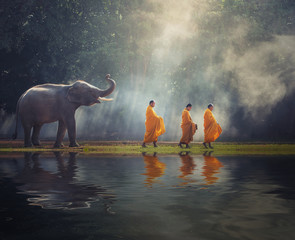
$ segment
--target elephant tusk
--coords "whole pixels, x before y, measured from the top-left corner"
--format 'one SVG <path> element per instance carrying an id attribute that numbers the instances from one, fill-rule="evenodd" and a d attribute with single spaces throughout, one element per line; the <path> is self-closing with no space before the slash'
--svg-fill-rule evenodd
<path id="1" fill-rule="evenodd" d="M 113 101 L 113 99 L 111 98 L 98 97 L 98 100 L 105 101 Z"/>

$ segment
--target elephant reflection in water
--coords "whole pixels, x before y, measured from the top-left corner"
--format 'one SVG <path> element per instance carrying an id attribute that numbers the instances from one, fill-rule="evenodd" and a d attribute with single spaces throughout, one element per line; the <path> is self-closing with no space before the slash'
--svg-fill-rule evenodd
<path id="1" fill-rule="evenodd" d="M 213 176 L 221 172 L 218 170 L 223 167 L 222 163 L 216 158 L 217 157 L 211 156 L 212 151 L 210 152 L 204 152 L 203 156 L 204 158 L 204 165 L 202 175 L 202 176 L 206 177 L 204 179 L 206 183 L 206 185 L 211 185 L 217 182 L 219 178 L 215 176 Z"/>
<path id="2" fill-rule="evenodd" d="M 180 184 L 181 185 L 186 185 L 190 183 L 196 182 L 197 181 L 193 179 L 192 180 L 190 175 L 193 175 L 194 169 L 195 171 L 196 164 L 195 164 L 193 159 L 189 154 L 189 152 L 180 152 L 179 155 L 181 159 L 182 163 L 182 165 L 179 169 L 181 173 L 181 175 L 177 176 L 185 181 Z"/>
<path id="3" fill-rule="evenodd" d="M 39 206 L 46 209 L 67 209 L 69 210 L 81 208 L 86 208 L 90 207 L 90 202 L 102 199 L 104 203 L 105 210 L 110 213 L 114 213 L 109 209 L 114 200 L 114 196 L 107 193 L 106 189 L 93 185 L 84 185 L 75 183 L 75 173 L 77 168 L 76 163 L 76 153 L 70 153 L 68 163 L 63 160 L 63 156 L 60 152 L 56 152 L 55 155 L 57 162 L 57 173 L 53 173 L 45 170 L 41 167 L 39 159 L 39 153 L 25 153 L 25 165 L 22 171 L 15 179 L 16 183 L 22 184 L 18 186 L 19 193 L 29 195 L 28 201 L 33 205 Z"/>
<path id="4" fill-rule="evenodd" d="M 151 188 L 154 183 L 159 182 L 158 179 L 159 177 L 163 176 L 165 172 L 166 166 L 164 163 L 160 162 L 155 152 L 153 156 L 146 155 L 144 152 L 143 154 L 146 171 L 147 172 L 142 174 L 142 175 L 146 175 L 146 179 L 145 182 L 146 186 Z"/>

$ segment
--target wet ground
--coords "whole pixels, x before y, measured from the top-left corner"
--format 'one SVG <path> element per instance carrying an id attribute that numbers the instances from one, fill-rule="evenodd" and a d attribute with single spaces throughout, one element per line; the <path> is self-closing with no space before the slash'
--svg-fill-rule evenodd
<path id="1" fill-rule="evenodd" d="M 21 155 L 1 156 L 0 164 L 0 239 L 144 239 L 189 239 L 260 239 L 295 239 L 295 207 L 295 156 L 289 156 L 246 156 L 214 157 L 214 153 L 207 152 L 202 156 L 191 156 L 184 153 L 178 156 L 167 156 L 147 155 L 132 157 L 116 156 L 102 157 L 78 155 L 74 153 L 54 153 L 50 154 L 26 153 Z"/>

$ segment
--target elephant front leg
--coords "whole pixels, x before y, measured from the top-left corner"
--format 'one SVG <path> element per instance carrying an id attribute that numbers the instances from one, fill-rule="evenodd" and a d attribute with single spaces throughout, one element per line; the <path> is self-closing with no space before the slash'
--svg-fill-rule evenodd
<path id="1" fill-rule="evenodd" d="M 39 136 L 42 125 L 35 125 L 33 128 L 33 132 L 32 137 L 31 139 L 34 146 L 39 146 L 41 145 L 39 140 Z"/>
<path id="2" fill-rule="evenodd" d="M 66 131 L 66 125 L 63 120 L 62 122 L 60 119 L 58 126 L 57 136 L 56 141 L 54 145 L 54 148 L 59 148 L 64 146 L 62 142 L 64 138 Z"/>
<path id="3" fill-rule="evenodd" d="M 69 147 L 79 147 L 79 145 L 76 141 L 76 124 L 74 116 L 73 118 L 69 119 L 66 121 L 68 133 L 68 135 L 70 143 Z"/>

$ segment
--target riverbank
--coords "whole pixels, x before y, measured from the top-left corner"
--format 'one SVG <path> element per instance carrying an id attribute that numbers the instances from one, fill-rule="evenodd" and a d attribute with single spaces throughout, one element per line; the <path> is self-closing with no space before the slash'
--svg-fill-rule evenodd
<path id="1" fill-rule="evenodd" d="M 132 155 L 141 154 L 144 152 L 148 153 L 167 154 L 178 154 L 181 152 L 190 152 L 190 154 L 203 154 L 207 151 L 214 151 L 214 155 L 295 155 L 295 144 L 289 143 L 249 143 L 227 142 L 218 142 L 213 144 L 214 149 L 207 149 L 200 143 L 194 143 L 190 144 L 191 148 L 187 149 L 178 147 L 177 143 L 169 142 L 158 142 L 159 147 L 155 148 L 151 145 L 146 148 L 142 148 L 140 142 L 130 141 L 80 141 L 80 147 L 73 148 L 65 147 L 57 149 L 52 147 L 54 142 L 50 141 L 46 141 L 42 142 L 42 147 L 23 148 L 23 141 L 12 141 L 0 140 L 0 153 L 2 154 L 14 152 L 50 152 L 54 151 L 63 152 L 76 152 L 86 154 L 105 154 Z M 69 144 L 65 141 L 66 146 Z"/>

